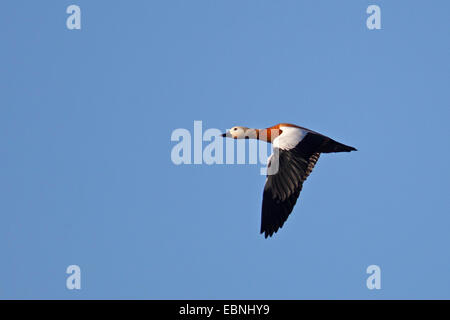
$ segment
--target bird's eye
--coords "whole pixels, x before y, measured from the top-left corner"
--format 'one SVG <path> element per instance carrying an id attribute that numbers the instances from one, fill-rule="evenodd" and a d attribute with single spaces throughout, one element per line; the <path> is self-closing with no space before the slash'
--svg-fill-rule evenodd
<path id="1" fill-rule="evenodd" d="M 234 131 L 238 130 L 236 129 L 238 128 L 234 128 Z"/>

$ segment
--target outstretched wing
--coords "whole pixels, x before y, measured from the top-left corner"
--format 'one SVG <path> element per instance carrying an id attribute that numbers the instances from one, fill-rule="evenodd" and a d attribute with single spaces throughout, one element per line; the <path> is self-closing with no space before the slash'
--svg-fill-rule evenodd
<path id="1" fill-rule="evenodd" d="M 295 155 L 289 151 L 279 150 L 279 169 L 276 174 L 268 176 L 264 189 L 262 206 L 261 229 L 260 233 L 265 233 L 265 237 L 271 236 L 281 228 L 293 209 L 296 203 L 302 189 L 303 183 L 307 178 L 313 169 L 321 153 L 315 153 L 306 159 Z M 269 162 L 269 166 L 273 165 Z"/>
<path id="2" fill-rule="evenodd" d="M 353 147 L 345 145 L 318 133 L 301 127 L 281 127 L 282 132 L 273 142 L 274 152 L 269 160 L 268 169 L 268 174 L 263 194 L 261 228 L 260 232 L 265 234 L 265 237 L 271 236 L 281 228 L 293 209 L 301 192 L 304 182 L 312 171 L 321 153 L 348 152 L 357 150 Z"/>
<path id="3" fill-rule="evenodd" d="M 305 128 L 286 124 L 279 127 L 281 134 L 273 140 L 273 144 L 274 154 L 270 157 L 268 165 L 268 174 L 263 195 L 261 227 L 261 233 L 265 233 L 265 237 L 271 236 L 281 228 L 293 209 L 301 192 L 304 182 L 312 171 L 321 153 L 348 152 L 357 150 L 353 147 L 345 145 L 318 133 Z"/>
<path id="4" fill-rule="evenodd" d="M 311 132 L 306 132 L 300 137 L 300 141 L 294 146 L 291 140 L 285 138 L 284 143 L 274 143 L 274 152 L 269 160 L 268 171 L 274 171 L 274 174 L 268 174 L 263 194 L 261 225 L 261 233 L 264 233 L 266 238 L 271 236 L 281 228 L 293 209 L 301 192 L 304 182 L 312 171 L 319 158 L 321 149 L 325 137 Z M 274 165 L 276 168 L 272 169 Z"/>

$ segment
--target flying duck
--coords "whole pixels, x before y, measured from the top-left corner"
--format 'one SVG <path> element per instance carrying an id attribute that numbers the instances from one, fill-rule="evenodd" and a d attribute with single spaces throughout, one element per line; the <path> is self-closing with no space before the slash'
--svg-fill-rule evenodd
<path id="1" fill-rule="evenodd" d="M 256 139 L 272 143 L 273 152 L 268 161 L 268 172 L 263 194 L 260 234 L 264 233 L 265 237 L 271 236 L 281 228 L 292 211 L 302 189 L 304 182 L 312 171 L 319 158 L 321 153 L 347 152 L 356 151 L 354 147 L 345 145 L 319 133 L 293 124 L 283 123 L 264 129 L 255 129 L 239 126 L 233 127 L 220 136 L 236 139 Z"/>

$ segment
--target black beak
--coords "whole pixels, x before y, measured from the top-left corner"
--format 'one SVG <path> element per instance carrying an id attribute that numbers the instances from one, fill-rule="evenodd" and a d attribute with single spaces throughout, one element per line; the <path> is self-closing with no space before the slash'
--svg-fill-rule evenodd
<path id="1" fill-rule="evenodd" d="M 227 136 L 226 133 L 224 133 L 219 136 L 223 137 L 226 137 Z"/>

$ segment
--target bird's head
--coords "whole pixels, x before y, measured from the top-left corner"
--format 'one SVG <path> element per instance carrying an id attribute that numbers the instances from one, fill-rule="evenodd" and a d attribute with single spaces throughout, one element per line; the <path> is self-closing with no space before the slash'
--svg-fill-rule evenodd
<path id="1" fill-rule="evenodd" d="M 257 130 L 255 129 L 239 126 L 234 126 L 225 133 L 224 133 L 220 136 L 225 137 L 227 137 L 235 139 L 251 139 L 249 138 L 256 139 L 257 137 Z"/>

